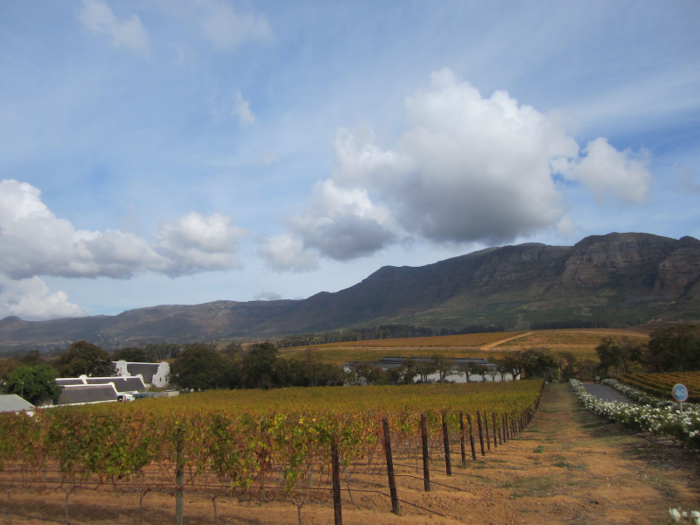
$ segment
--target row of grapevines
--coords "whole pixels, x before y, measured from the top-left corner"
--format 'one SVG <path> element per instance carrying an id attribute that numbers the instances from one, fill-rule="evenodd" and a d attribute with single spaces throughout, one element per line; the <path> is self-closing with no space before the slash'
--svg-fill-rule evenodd
<path id="1" fill-rule="evenodd" d="M 678 383 L 682 383 L 688 388 L 690 393 L 689 402 L 700 403 L 700 372 L 677 372 L 675 373 L 625 374 L 618 376 L 613 376 L 620 382 L 644 391 L 650 394 L 668 399 L 672 399 L 671 392 L 674 385 Z"/>
<path id="2" fill-rule="evenodd" d="M 337 443 L 340 456 L 348 463 L 366 458 L 373 453 L 381 439 L 381 419 L 389 419 L 393 437 L 401 442 L 418 444 L 421 413 L 426 413 L 431 434 L 441 433 L 443 419 L 453 433 L 459 432 L 459 411 L 505 414 L 512 419 L 534 406 L 540 393 L 541 381 L 519 381 L 505 383 L 438 385 L 417 385 L 398 387 L 309 388 L 266 391 L 218 391 L 184 395 L 177 398 L 145 400 L 127 404 L 108 404 L 38 410 L 34 417 L 13 414 L 0 418 L 0 461 L 18 462 L 37 470 L 48 464 L 56 465 L 65 478 L 98 476 L 102 479 L 139 477 L 146 467 L 159 468 L 173 481 L 176 464 L 186 468 L 191 479 L 206 473 L 215 473 L 219 480 L 233 487 L 247 487 L 273 470 L 281 475 L 287 492 L 293 492 L 298 480 L 311 471 L 328 469 L 332 442 Z"/>

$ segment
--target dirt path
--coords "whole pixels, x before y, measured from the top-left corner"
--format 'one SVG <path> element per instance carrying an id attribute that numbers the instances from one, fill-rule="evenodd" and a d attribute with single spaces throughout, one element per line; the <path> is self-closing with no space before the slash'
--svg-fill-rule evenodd
<path id="1" fill-rule="evenodd" d="M 681 507 L 686 510 L 700 510 L 700 462 L 698 455 L 673 446 L 659 446 L 592 415 L 583 409 L 567 385 L 548 385 L 538 413 L 524 433 L 475 462 L 470 460 L 450 478 L 440 473 L 444 464 L 436 457 L 432 465 L 432 481 L 453 487 L 447 488 L 436 485 L 431 493 L 422 492 L 422 481 L 404 477 L 398 478 L 400 498 L 444 515 L 435 515 L 403 503 L 401 517 L 391 514 L 389 499 L 378 494 L 355 492 L 352 503 L 343 485 L 343 516 L 345 525 L 370 523 L 403 525 L 468 523 L 477 524 L 669 524 L 668 509 Z M 70 498 L 71 520 L 81 524 L 138 523 L 138 494 L 123 494 L 118 497 L 106 491 L 78 490 Z M 219 524 L 298 524 L 297 508 L 287 502 L 269 503 L 261 507 L 256 501 L 242 502 L 221 497 L 217 501 Z M 56 519 L 63 517 L 63 493 L 58 490 L 13 490 L 9 504 L 5 495 L 0 500 L 0 516 L 5 509 Z M 143 524 L 173 524 L 173 498 L 171 494 L 149 493 L 144 499 Z M 212 502 L 204 494 L 185 497 L 185 524 L 214 523 Z M 304 525 L 333 523 L 333 507 L 328 502 L 321 505 L 309 503 L 302 508 L 302 521 Z M 376 478 L 376 490 L 387 492 L 383 478 Z M 40 523 L 13 517 L 12 524 Z M 459 448 L 453 451 L 453 462 L 459 458 Z"/>
<path id="2" fill-rule="evenodd" d="M 521 338 L 528 336 L 532 334 L 532 332 L 527 332 L 516 336 L 498 340 L 486 343 L 477 348 L 485 350 L 491 349 L 495 346 Z"/>

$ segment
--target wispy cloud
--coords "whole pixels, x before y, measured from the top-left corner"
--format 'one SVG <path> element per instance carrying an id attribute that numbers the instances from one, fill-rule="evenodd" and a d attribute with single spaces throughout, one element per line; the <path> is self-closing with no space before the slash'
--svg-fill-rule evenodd
<path id="1" fill-rule="evenodd" d="M 249 40 L 256 41 L 265 41 L 271 39 L 272 31 L 265 16 L 247 12 L 238 12 L 228 3 L 216 0 L 212 0 L 198 3 L 201 9 L 200 23 L 205 36 L 216 48 L 224 50 L 235 50 L 244 42 Z"/>
<path id="2" fill-rule="evenodd" d="M 138 55 L 144 57 L 148 56 L 149 50 L 149 40 L 148 35 L 138 16 L 134 14 L 128 20 L 119 20 L 105 0 L 83 0 L 83 8 L 79 16 L 80 21 L 87 30 L 93 33 L 107 36 L 115 48 L 124 47 Z"/>

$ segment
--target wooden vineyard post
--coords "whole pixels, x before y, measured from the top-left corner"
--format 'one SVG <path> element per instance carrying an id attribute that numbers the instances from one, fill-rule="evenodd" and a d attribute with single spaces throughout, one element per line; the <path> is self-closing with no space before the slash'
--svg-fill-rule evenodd
<path id="1" fill-rule="evenodd" d="M 469 413 L 468 412 L 467 417 L 469 429 L 469 435 L 471 448 L 472 458 L 474 462 L 477 459 L 474 439 L 473 425 L 472 424 L 471 414 Z"/>
<path id="2" fill-rule="evenodd" d="M 463 413 L 464 412 L 460 411 L 460 441 L 461 455 L 461 459 L 463 466 L 466 462 L 465 438 L 465 430 Z"/>
<path id="3" fill-rule="evenodd" d="M 340 470 L 337 443 L 338 442 L 334 439 L 332 443 L 332 480 L 334 508 L 334 521 L 335 525 L 342 525 L 341 489 L 340 484 Z"/>
<path id="4" fill-rule="evenodd" d="M 449 442 L 449 435 L 448 431 L 447 422 L 443 413 L 442 422 L 443 433 L 445 457 L 446 476 L 452 476 L 452 471 L 450 451 Z"/>
<path id="5" fill-rule="evenodd" d="M 426 415 L 421 413 L 421 435 L 422 441 L 423 461 L 424 483 L 424 489 L 427 493 L 431 490 L 429 464 L 428 436 Z"/>
<path id="6" fill-rule="evenodd" d="M 176 452 L 176 498 L 175 521 L 176 525 L 183 525 L 184 521 L 184 496 L 183 492 L 184 478 L 184 465 L 182 447 L 182 430 L 178 429 L 177 433 Z"/>
<path id="7" fill-rule="evenodd" d="M 504 443 L 507 443 L 508 439 L 507 426 L 507 418 L 505 413 L 503 414 L 502 415 L 502 430 Z"/>
<path id="8" fill-rule="evenodd" d="M 496 417 L 495 413 L 492 413 L 493 434 L 493 436 L 494 448 L 497 449 L 498 443 L 497 428 L 496 421 Z"/>
<path id="9" fill-rule="evenodd" d="M 383 418 L 383 427 L 385 451 L 389 484 L 392 506 L 392 512 L 398 516 L 400 513 L 399 504 L 395 479 L 393 461 L 391 447 L 391 439 L 389 423 L 387 418 Z"/>
<path id="10" fill-rule="evenodd" d="M 481 452 L 482 456 L 485 456 L 485 451 L 483 438 L 482 425 L 480 413 L 480 411 L 477 411 L 477 420 L 479 432 L 479 437 Z"/>
<path id="11" fill-rule="evenodd" d="M 490 442 L 490 437 L 488 421 L 488 415 L 486 412 L 484 415 L 485 432 L 486 438 L 487 449 L 490 453 L 491 449 Z"/>

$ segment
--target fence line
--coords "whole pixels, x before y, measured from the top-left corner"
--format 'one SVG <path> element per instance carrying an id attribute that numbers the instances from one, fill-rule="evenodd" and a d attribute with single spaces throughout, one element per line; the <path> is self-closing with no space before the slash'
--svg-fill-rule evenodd
<path id="1" fill-rule="evenodd" d="M 442 432 L 429 432 L 426 414 L 421 414 L 419 426 L 413 436 L 403 435 L 397 439 L 392 438 L 389 420 L 385 418 L 381 421 L 381 441 L 367 449 L 367 455 L 356 462 L 340 455 L 336 441 L 332 441 L 331 464 L 319 467 L 319 458 L 312 458 L 301 474 L 306 478 L 306 484 L 295 483 L 290 486 L 284 471 L 290 464 L 274 462 L 263 463 L 257 476 L 244 486 L 235 486 L 236 480 L 220 476 L 216 470 L 193 470 L 184 459 L 182 441 L 179 435 L 175 464 L 153 464 L 139 473 L 123 480 L 97 476 L 65 476 L 57 464 L 40 465 L 10 462 L 0 473 L 0 485 L 12 487 L 34 488 L 55 486 L 65 492 L 66 521 L 27 517 L 48 522 L 71 523 L 68 518 L 68 505 L 71 492 L 75 489 L 95 490 L 101 487 L 119 492 L 139 492 L 141 504 L 146 493 L 155 492 L 175 495 L 175 525 L 182 525 L 184 518 L 184 493 L 198 494 L 213 490 L 221 493 L 210 497 L 213 501 L 216 521 L 216 498 L 221 496 L 254 499 L 253 491 L 258 489 L 261 505 L 267 501 L 292 501 L 299 509 L 310 499 L 318 503 L 332 501 L 335 525 L 342 525 L 342 500 L 341 475 L 345 476 L 348 495 L 352 502 L 352 492 L 373 492 L 390 498 L 393 513 L 400 515 L 400 502 L 445 517 L 444 515 L 399 498 L 396 478 L 408 478 L 423 481 L 423 491 L 430 492 L 433 485 L 464 492 L 462 488 L 431 480 L 431 467 L 444 463 L 446 476 L 469 474 L 452 471 L 451 450 L 459 445 L 461 454 L 461 466 L 467 466 L 467 438 L 471 449 L 471 462 L 487 463 L 477 457 L 475 441 L 478 436 L 482 459 L 491 451 L 491 441 L 495 452 L 524 430 L 532 419 L 539 405 L 543 388 L 531 406 L 517 413 L 484 413 L 476 410 L 476 423 L 472 418 L 472 414 L 459 412 L 459 435 L 451 434 L 443 413 Z M 389 494 L 367 488 L 350 488 L 351 476 L 353 484 L 388 486 Z M 385 483 L 377 483 L 369 480 L 384 475 Z M 413 475 L 404 471 L 396 472 L 396 468 L 417 472 L 423 475 Z M 419 466 L 422 455 L 422 473 Z"/>

